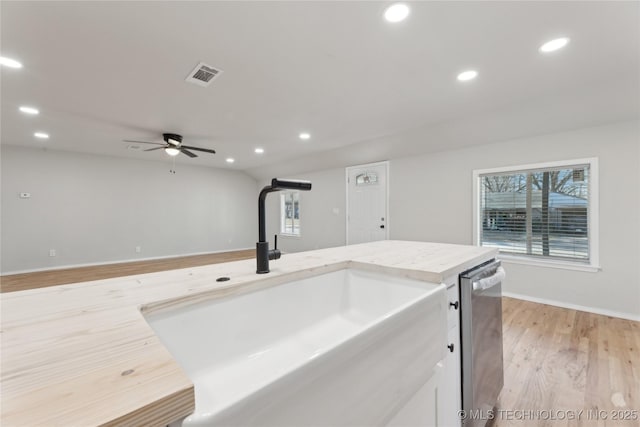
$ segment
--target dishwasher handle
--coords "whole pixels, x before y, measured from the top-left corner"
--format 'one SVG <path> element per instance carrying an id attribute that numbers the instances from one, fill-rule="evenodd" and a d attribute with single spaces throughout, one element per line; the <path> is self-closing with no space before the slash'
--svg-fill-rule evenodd
<path id="1" fill-rule="evenodd" d="M 473 282 L 472 287 L 474 291 L 481 290 L 485 290 L 494 286 L 502 282 L 506 276 L 505 271 L 503 267 L 498 267 L 493 275 Z"/>

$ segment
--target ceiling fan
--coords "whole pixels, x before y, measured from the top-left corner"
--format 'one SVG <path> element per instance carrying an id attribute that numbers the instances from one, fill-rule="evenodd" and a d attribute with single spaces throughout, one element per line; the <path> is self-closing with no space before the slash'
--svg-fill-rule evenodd
<path id="1" fill-rule="evenodd" d="M 163 133 L 163 139 L 166 143 L 131 140 L 122 140 L 126 142 L 159 145 L 159 147 L 151 148 L 143 151 L 152 151 L 162 149 L 164 149 L 167 154 L 171 156 L 176 156 L 181 153 L 193 158 L 198 156 L 190 150 L 216 154 L 215 150 L 190 146 L 182 145 L 182 136 L 177 134 L 167 133 Z"/>

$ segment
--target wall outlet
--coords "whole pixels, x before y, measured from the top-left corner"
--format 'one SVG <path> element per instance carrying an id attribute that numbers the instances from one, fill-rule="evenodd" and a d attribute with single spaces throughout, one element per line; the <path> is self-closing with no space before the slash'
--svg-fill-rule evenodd
<path id="1" fill-rule="evenodd" d="M 136 246 L 135 248 L 135 252 L 137 253 L 141 253 L 141 248 L 140 246 Z"/>
<path id="2" fill-rule="evenodd" d="M 49 257 L 55 257 L 56 255 L 56 250 L 54 249 L 50 249 L 49 252 Z"/>
<path id="3" fill-rule="evenodd" d="M 20 194 L 19 192 L 19 197 L 22 199 L 26 199 L 31 197 L 31 193 L 25 192 L 21 192 Z"/>

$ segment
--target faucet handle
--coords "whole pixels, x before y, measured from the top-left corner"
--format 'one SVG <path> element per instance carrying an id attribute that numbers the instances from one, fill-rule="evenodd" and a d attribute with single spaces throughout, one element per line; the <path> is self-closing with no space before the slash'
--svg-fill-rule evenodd
<path id="1" fill-rule="evenodd" d="M 275 260 L 280 259 L 281 255 L 280 251 L 277 248 L 277 234 L 275 234 L 274 237 L 274 249 L 268 251 L 268 256 L 269 260 Z"/>

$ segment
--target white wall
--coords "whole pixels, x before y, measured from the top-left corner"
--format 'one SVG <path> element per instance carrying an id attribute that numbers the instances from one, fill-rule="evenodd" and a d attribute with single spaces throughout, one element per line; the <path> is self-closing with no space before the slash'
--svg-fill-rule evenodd
<path id="1" fill-rule="evenodd" d="M 504 288 L 504 292 L 531 299 L 540 299 L 556 304 L 640 319 L 640 122 L 634 121 L 485 145 L 474 147 L 390 160 L 390 235 L 392 239 L 472 244 L 472 170 L 477 169 L 598 156 L 600 172 L 600 261 L 602 270 L 596 273 L 573 271 L 505 263 L 508 275 Z M 325 225 L 338 219 L 331 216 L 330 207 L 340 201 L 344 210 L 345 185 L 343 168 L 320 173 L 300 174 L 300 178 L 313 179 L 314 188 L 322 188 L 322 194 L 312 191 L 302 203 L 303 236 L 293 245 L 287 245 L 288 250 L 304 250 L 317 248 L 316 231 L 308 230 L 318 227 L 327 246 L 344 245 L 344 227 Z M 309 204 L 320 209 L 309 216 L 305 215 Z M 274 206 L 270 205 L 269 216 L 274 217 Z"/>
<path id="2" fill-rule="evenodd" d="M 391 236 L 395 239 L 421 240 L 472 244 L 472 170 L 477 169 L 578 158 L 599 157 L 600 209 L 600 272 L 591 273 L 505 263 L 508 275 L 504 288 L 505 292 L 527 297 L 615 313 L 623 316 L 640 318 L 640 174 L 640 125 L 637 121 L 620 124 L 517 140 L 414 158 L 397 159 L 392 162 L 390 202 L 392 227 Z"/>
<path id="3" fill-rule="evenodd" d="M 3 274 L 18 271 L 199 253 L 254 247 L 257 234 L 256 181 L 244 173 L 182 164 L 176 164 L 177 174 L 169 173 L 170 163 L 6 146 L 2 147 L 1 269 Z M 31 192 L 31 199 L 19 199 L 19 192 Z M 49 257 L 49 249 L 56 249 L 57 257 Z M 134 252 L 136 245 L 141 247 L 141 253 Z"/>
<path id="4" fill-rule="evenodd" d="M 300 197 L 301 237 L 280 236 L 280 193 L 272 193 L 267 196 L 266 206 L 267 218 L 267 239 L 273 248 L 273 235 L 278 233 L 278 247 L 284 252 L 296 252 L 344 245 L 346 241 L 345 204 L 345 170 L 341 168 L 286 177 L 292 179 L 303 179 L 312 181 L 312 188 L 310 192 L 300 191 Z M 261 182 L 258 188 L 268 185 L 270 181 Z"/>

